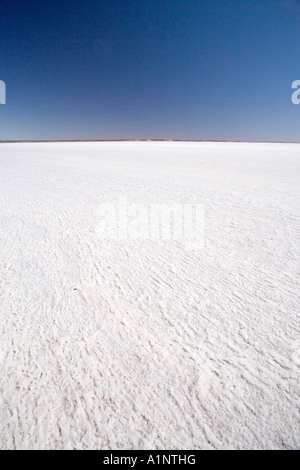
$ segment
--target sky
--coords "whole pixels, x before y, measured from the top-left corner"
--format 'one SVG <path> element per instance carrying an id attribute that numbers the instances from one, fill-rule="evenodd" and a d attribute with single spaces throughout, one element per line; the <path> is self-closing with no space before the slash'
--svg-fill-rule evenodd
<path id="1" fill-rule="evenodd" d="M 76 0 L 64 1 L 0 0 L 0 79 L 6 83 L 6 104 L 0 104 L 0 140 L 96 140 L 127 139 L 226 140 L 300 142 L 300 106 L 292 103 L 292 83 L 300 78 L 300 1 L 296 0 L 114 0 Z"/>

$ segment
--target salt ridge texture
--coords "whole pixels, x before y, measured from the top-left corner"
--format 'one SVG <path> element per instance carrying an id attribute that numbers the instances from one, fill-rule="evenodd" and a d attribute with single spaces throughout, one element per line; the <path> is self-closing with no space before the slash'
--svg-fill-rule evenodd
<path id="1" fill-rule="evenodd" d="M 0 281 L 0 369 L 0 445 L 2 449 L 292 449 L 300 447 L 299 414 L 299 376 L 300 354 L 299 318 L 299 198 L 300 144 L 193 143 L 157 142 L 107 142 L 103 143 L 24 143 L 0 145 Z M 203 204 L 205 212 L 205 245 L 199 252 L 188 251 L 180 242 L 143 240 L 100 240 L 97 234 L 97 207 L 104 202 L 116 202 L 121 195 L 131 202 L 148 204 L 173 202 Z"/>

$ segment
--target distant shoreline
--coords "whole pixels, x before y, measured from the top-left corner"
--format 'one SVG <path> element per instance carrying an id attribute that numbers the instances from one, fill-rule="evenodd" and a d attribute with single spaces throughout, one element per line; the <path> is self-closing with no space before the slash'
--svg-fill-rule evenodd
<path id="1" fill-rule="evenodd" d="M 300 142 L 276 141 L 251 141 L 229 140 L 194 140 L 190 139 L 186 140 L 176 139 L 109 139 L 97 140 L 92 139 L 88 140 L 0 140 L 0 144 L 7 143 L 73 143 L 80 142 L 85 143 L 100 142 L 184 142 L 207 143 L 263 143 L 270 144 L 274 143 L 287 144 L 296 144 L 300 143 Z"/>

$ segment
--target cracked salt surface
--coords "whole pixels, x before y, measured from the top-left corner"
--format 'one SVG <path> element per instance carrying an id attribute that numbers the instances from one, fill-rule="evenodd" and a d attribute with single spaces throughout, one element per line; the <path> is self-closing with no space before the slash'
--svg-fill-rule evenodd
<path id="1" fill-rule="evenodd" d="M 32 143 L 0 145 L 0 334 L 0 445 L 2 449 L 272 449 L 294 449 L 300 447 L 299 414 L 299 194 L 300 144 L 110 142 L 104 143 Z M 102 203 L 115 201 L 125 195 L 129 201 L 146 204 L 175 202 L 204 204 L 205 213 L 205 246 L 198 252 L 188 251 L 179 243 L 144 240 L 125 241 L 101 240 L 97 236 L 97 207 Z"/>

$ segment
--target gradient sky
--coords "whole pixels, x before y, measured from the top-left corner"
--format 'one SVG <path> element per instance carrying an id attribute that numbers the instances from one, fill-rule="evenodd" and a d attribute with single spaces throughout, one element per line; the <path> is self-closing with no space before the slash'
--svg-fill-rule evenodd
<path id="1" fill-rule="evenodd" d="M 173 139 L 271 141 L 300 141 L 300 105 L 292 105 L 292 82 L 300 79 L 300 2 L 296 0 L 145 0 L 106 0 L 62 1 L 0 0 L 0 80 L 5 81 L 7 89 L 7 105 L 0 105 L 0 140 L 113 139 L 150 138 Z"/>

